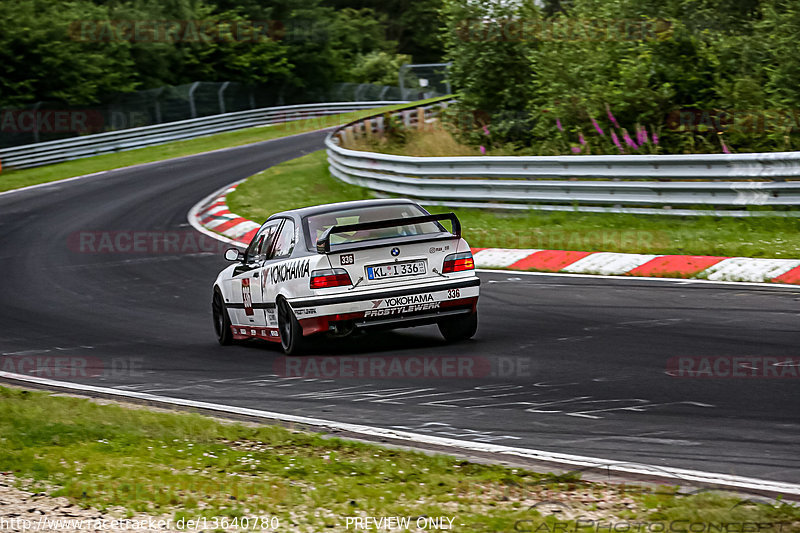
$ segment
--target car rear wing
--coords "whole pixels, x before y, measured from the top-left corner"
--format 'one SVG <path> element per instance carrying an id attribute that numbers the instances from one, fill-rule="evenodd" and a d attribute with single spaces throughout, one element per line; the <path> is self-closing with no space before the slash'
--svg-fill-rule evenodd
<path id="1" fill-rule="evenodd" d="M 326 254 L 330 253 L 330 238 L 332 234 L 337 234 L 351 232 L 419 224 L 446 220 L 450 220 L 452 224 L 452 230 L 448 236 L 435 238 L 435 240 L 442 238 L 461 237 L 461 225 L 458 219 L 454 213 L 447 213 L 435 215 L 427 215 L 415 217 L 401 218 L 369 222 L 345 225 L 336 225 L 329 228 L 320 236 L 316 242 L 317 253 Z M 360 243 L 350 243 L 356 245 Z"/>

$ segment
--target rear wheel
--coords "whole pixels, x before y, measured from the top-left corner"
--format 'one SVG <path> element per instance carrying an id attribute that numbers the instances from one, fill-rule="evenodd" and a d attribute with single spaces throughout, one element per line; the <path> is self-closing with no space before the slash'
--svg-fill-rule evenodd
<path id="1" fill-rule="evenodd" d="M 287 355 L 295 355 L 301 353 L 304 346 L 304 340 L 302 327 L 285 299 L 281 298 L 277 303 L 279 329 L 282 348 Z"/>
<path id="2" fill-rule="evenodd" d="M 233 343 L 233 336 L 230 319 L 221 294 L 218 290 L 215 290 L 212 302 L 212 309 L 214 325 L 218 341 L 220 345 L 229 345 Z"/>
<path id="3" fill-rule="evenodd" d="M 467 315 L 462 315 L 443 319 L 438 322 L 439 330 L 447 342 L 454 342 L 468 339 L 474 336 L 477 330 L 477 310 Z"/>

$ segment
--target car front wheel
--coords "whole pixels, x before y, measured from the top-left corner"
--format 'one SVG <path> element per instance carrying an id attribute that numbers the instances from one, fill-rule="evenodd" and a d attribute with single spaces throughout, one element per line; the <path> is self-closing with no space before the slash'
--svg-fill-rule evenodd
<path id="1" fill-rule="evenodd" d="M 220 345 L 229 345 L 233 343 L 233 336 L 230 319 L 221 294 L 219 291 L 215 290 L 212 302 L 212 309 L 214 325 L 218 341 Z"/>
<path id="2" fill-rule="evenodd" d="M 468 339 L 474 336 L 477 330 L 477 310 L 465 316 L 464 315 L 442 319 L 438 323 L 439 330 L 447 342 L 454 342 Z"/>

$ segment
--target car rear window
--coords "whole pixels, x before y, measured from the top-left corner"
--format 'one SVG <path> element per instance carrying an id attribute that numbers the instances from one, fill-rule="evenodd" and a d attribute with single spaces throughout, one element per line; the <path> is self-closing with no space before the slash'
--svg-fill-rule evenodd
<path id="1" fill-rule="evenodd" d="M 415 217 L 427 215 L 420 207 L 412 204 L 396 204 L 362 208 L 358 208 L 327 212 L 309 216 L 303 220 L 308 234 L 311 238 L 309 243 L 312 247 L 321 235 L 330 227 L 377 221 Z M 331 245 L 359 242 L 381 239 L 408 236 L 440 233 L 446 231 L 438 222 L 428 222 L 420 224 L 401 225 L 385 228 L 345 233 L 338 233 L 331 235 L 330 240 Z"/>

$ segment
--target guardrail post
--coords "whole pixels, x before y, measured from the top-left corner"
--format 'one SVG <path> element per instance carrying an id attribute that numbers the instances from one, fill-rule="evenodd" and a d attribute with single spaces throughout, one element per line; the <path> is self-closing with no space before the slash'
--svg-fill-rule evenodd
<path id="1" fill-rule="evenodd" d="M 373 132 L 372 129 L 372 123 L 370 119 L 366 119 L 364 122 L 364 131 L 367 138 L 371 137 Z"/>
<path id="2" fill-rule="evenodd" d="M 219 104 L 220 114 L 226 114 L 224 99 L 224 95 L 223 97 L 224 92 L 231 82 L 227 81 L 223 83 L 218 92 L 218 100 Z"/>
<path id="3" fill-rule="evenodd" d="M 160 100 L 159 100 L 164 90 L 164 87 L 160 87 L 155 95 L 154 101 L 155 107 L 155 123 L 158 124 L 162 122 L 161 105 Z"/>
<path id="4" fill-rule="evenodd" d="M 194 93 L 198 86 L 200 82 L 194 82 L 189 89 L 188 93 L 190 112 L 191 118 L 196 118 L 197 116 L 195 103 L 194 98 Z"/>
<path id="5" fill-rule="evenodd" d="M 34 143 L 39 143 L 40 141 L 38 123 L 36 119 L 36 113 L 43 102 L 39 101 L 34 106 L 32 110 L 33 118 L 34 125 L 33 130 Z"/>

